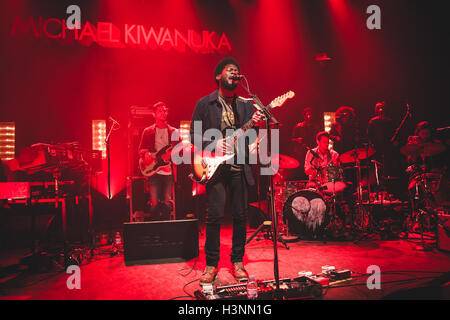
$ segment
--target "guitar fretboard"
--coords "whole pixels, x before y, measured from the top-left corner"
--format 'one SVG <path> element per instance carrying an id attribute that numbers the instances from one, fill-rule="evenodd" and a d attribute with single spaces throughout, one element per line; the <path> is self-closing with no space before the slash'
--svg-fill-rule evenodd
<path id="1" fill-rule="evenodd" d="M 234 134 L 229 137 L 231 139 L 233 139 L 233 143 L 235 143 L 243 134 L 254 126 L 254 122 L 253 119 L 251 119 L 240 128 L 233 133 Z M 269 111 L 272 107 L 272 105 L 270 104 L 265 108 Z"/>

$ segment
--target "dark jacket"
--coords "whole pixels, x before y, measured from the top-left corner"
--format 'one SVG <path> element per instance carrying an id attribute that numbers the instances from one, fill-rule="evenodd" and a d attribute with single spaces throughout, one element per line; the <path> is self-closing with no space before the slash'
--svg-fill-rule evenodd
<path id="1" fill-rule="evenodd" d="M 215 141 L 210 141 L 199 138 L 194 139 L 194 135 L 202 135 L 206 130 L 214 128 L 219 130 L 221 129 L 222 113 L 222 107 L 218 99 L 218 89 L 210 94 L 202 98 L 198 101 L 194 110 L 191 122 L 190 135 L 191 142 L 202 141 L 202 146 L 195 146 L 202 149 Z M 241 99 L 237 96 L 235 106 L 236 110 L 234 110 L 237 121 L 237 128 L 239 128 L 246 123 L 252 118 L 254 112 L 254 108 L 251 102 Z M 246 180 L 249 185 L 254 185 L 254 180 L 251 168 L 247 163 L 243 167 Z M 202 121 L 202 132 L 194 132 L 194 121 Z M 254 141 L 247 141 L 246 146 L 246 159 L 248 159 L 248 144 Z"/>

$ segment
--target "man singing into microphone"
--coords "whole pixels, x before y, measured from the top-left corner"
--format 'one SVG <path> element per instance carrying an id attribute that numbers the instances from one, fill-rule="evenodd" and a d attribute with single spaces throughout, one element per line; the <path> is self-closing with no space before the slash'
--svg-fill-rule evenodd
<path id="1" fill-rule="evenodd" d="M 243 258 L 245 249 L 247 226 L 247 191 L 248 185 L 254 185 L 254 180 L 250 166 L 246 160 L 245 164 L 235 163 L 225 165 L 217 178 L 206 185 L 207 205 L 205 254 L 206 258 L 206 268 L 200 279 L 200 285 L 212 284 L 218 273 L 218 264 L 220 256 L 220 231 L 221 223 L 225 213 L 226 196 L 227 188 L 229 193 L 229 202 L 233 219 L 232 250 L 231 254 L 232 272 L 237 281 L 248 281 L 248 274 L 243 265 Z M 232 58 L 225 58 L 216 65 L 214 76 L 218 89 L 198 101 L 192 116 L 190 135 L 193 144 L 200 142 L 197 148 L 203 149 L 212 143 L 216 144 L 215 150 L 225 152 L 235 149 L 235 153 L 244 152 L 248 156 L 248 144 L 253 141 L 247 141 L 244 150 L 235 147 L 223 139 L 211 141 L 205 139 L 204 131 L 211 129 L 217 129 L 223 132 L 228 129 L 236 129 L 247 123 L 251 118 L 256 125 L 262 124 L 262 118 L 259 112 L 255 112 L 252 103 L 244 100 L 237 96 L 234 92 L 238 85 L 240 68 L 236 60 Z M 195 122 L 201 123 L 201 132 L 197 131 Z"/>
<path id="2" fill-rule="evenodd" d="M 307 186 L 309 188 L 318 188 L 322 185 L 328 182 L 326 167 L 331 163 L 339 167 L 339 155 L 335 150 L 329 149 L 329 145 L 330 135 L 325 131 L 320 131 L 316 136 L 317 147 L 311 149 L 307 152 L 304 165 L 305 173 L 309 176 L 309 180 Z"/>

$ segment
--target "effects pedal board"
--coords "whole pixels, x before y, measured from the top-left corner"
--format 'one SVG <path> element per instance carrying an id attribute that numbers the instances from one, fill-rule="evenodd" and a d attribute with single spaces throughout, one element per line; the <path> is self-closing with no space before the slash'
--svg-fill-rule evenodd
<path id="1" fill-rule="evenodd" d="M 313 299 L 321 296 L 323 288 L 321 284 L 309 277 L 301 276 L 293 279 L 285 278 L 279 280 L 279 290 L 277 294 L 276 289 L 276 280 L 258 281 L 258 296 L 257 300 L 274 300 L 276 294 L 283 297 L 286 299 Z M 246 282 L 236 284 L 217 287 L 212 290 L 204 289 L 195 291 L 195 295 L 198 300 L 247 300 L 246 286 Z"/>
<path id="2" fill-rule="evenodd" d="M 324 278 L 328 280 L 326 284 L 326 285 L 333 284 L 339 282 L 350 280 L 352 279 L 352 271 L 347 269 L 337 269 L 336 270 L 334 266 L 330 266 L 326 265 L 322 267 L 322 274 L 318 277 Z M 320 283 L 324 284 L 321 280 Z"/>

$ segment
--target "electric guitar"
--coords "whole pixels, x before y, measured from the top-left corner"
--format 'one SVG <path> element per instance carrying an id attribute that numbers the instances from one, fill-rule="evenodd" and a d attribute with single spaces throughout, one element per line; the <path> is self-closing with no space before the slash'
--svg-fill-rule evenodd
<path id="1" fill-rule="evenodd" d="M 173 147 L 170 143 L 162 148 L 157 152 L 151 153 L 153 160 L 150 164 L 146 164 L 142 156 L 139 160 L 139 169 L 143 175 L 148 177 L 152 176 L 160 170 L 160 169 L 165 168 L 171 165 L 170 159 L 171 153 Z"/>
<path id="2" fill-rule="evenodd" d="M 204 150 L 201 150 L 194 154 L 193 163 L 193 173 L 192 178 L 200 184 L 206 184 L 214 180 L 219 174 L 220 170 L 224 164 L 235 156 L 235 152 L 233 151 L 218 154 Z M 234 132 L 231 136 L 224 138 L 229 144 L 234 145 L 245 132 L 254 126 L 253 120 L 250 120 L 240 128 Z M 273 108 L 282 106 L 286 100 L 294 97 L 295 95 L 294 91 L 290 91 L 276 98 L 266 107 L 267 111 Z M 255 107 L 259 108 L 256 104 Z"/>

